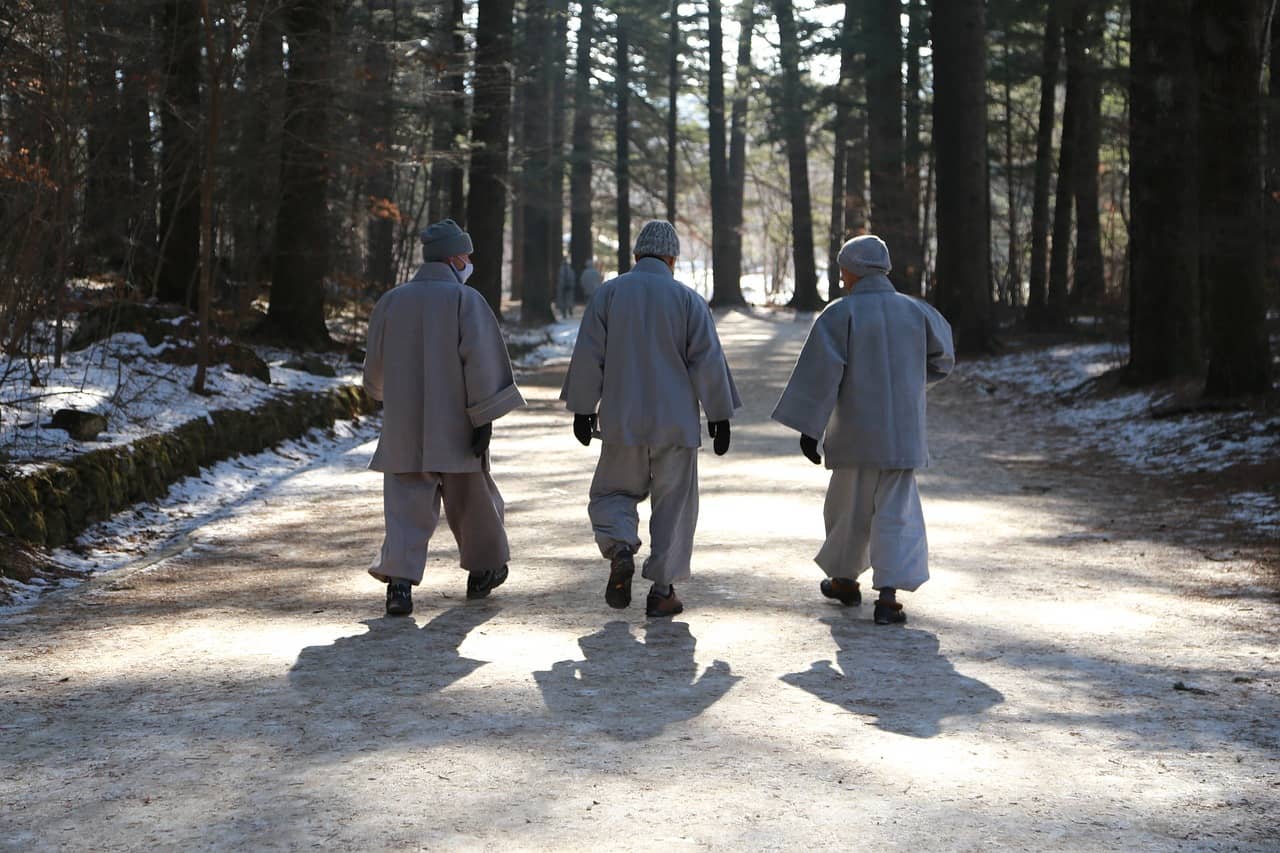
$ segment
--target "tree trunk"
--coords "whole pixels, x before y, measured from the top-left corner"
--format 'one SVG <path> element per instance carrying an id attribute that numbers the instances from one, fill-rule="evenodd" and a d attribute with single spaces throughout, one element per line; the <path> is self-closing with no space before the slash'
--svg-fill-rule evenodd
<path id="1" fill-rule="evenodd" d="M 464 20 L 466 0 L 447 0 L 437 39 L 439 49 L 446 57 L 448 69 L 436 98 L 438 106 L 432 120 L 432 147 L 434 154 L 430 171 L 430 191 L 428 205 L 428 223 L 447 218 L 464 219 L 464 170 L 458 145 L 466 130 L 465 61 Z"/>
<path id="2" fill-rule="evenodd" d="M 573 123 L 572 128 L 572 150 L 570 156 L 570 246 L 571 263 L 577 282 L 588 260 L 594 257 L 591 179 L 594 151 L 592 121 L 593 115 L 590 84 L 591 78 L 591 53 L 594 34 L 594 0 L 581 0 L 576 58 Z"/>
<path id="3" fill-rule="evenodd" d="M 933 16 L 935 79 L 934 116 L 934 139 L 946 142 L 936 145 L 938 250 L 935 291 L 938 307 L 951 321 L 959 352 L 974 353 L 988 351 L 992 345 L 988 210 L 984 8 L 983 0 L 949 0 L 934 5 Z"/>
<path id="4" fill-rule="evenodd" d="M 395 284 L 395 269 L 392 256 L 395 222 L 392 205 L 394 173 L 391 155 L 394 145 L 393 64 L 382 28 L 374 26 L 366 46 L 361 106 L 366 110 L 360 128 L 364 149 L 369 160 L 365 165 L 364 195 L 367 203 L 365 279 L 381 293 Z M 393 43 L 397 36 L 393 28 L 388 36 Z"/>
<path id="5" fill-rule="evenodd" d="M 1140 384 L 1197 372 L 1201 367 L 1198 228 L 1197 87 L 1194 64 L 1195 38 L 1192 29 L 1194 0 L 1132 0 L 1132 50 L 1130 73 L 1130 255 L 1129 378 Z"/>
<path id="6" fill-rule="evenodd" d="M 547 275 L 553 286 L 561 263 L 565 255 L 564 232 L 564 188 L 566 163 L 565 148 L 565 127 L 568 116 L 567 81 L 567 42 L 568 0 L 551 0 L 551 18 L 552 32 L 551 43 L 554 47 L 554 59 L 550 97 L 551 133 L 549 162 L 550 172 L 548 257 L 549 265 Z"/>
<path id="7" fill-rule="evenodd" d="M 630 132 L 629 102 L 630 98 L 630 61 L 626 22 L 620 9 L 618 15 L 615 50 L 616 54 L 615 78 L 616 100 L 615 129 L 616 151 L 616 213 L 618 246 L 617 251 L 618 273 L 630 271 L 632 257 L 629 162 Z"/>
<path id="8" fill-rule="evenodd" d="M 892 257 L 899 258 L 900 265 L 892 276 L 900 290 L 910 292 L 911 282 L 906 265 L 900 263 L 911 254 L 904 175 L 903 110 L 901 0 L 866 0 L 863 8 L 867 66 L 866 74 L 872 229 L 888 246 Z"/>
<path id="9" fill-rule="evenodd" d="M 828 241 L 828 299 L 834 298 L 842 287 L 837 257 L 840 248 L 847 237 L 844 220 L 846 201 L 846 183 L 845 172 L 848 164 L 849 132 L 850 116 L 853 110 L 853 79 L 858 7 L 854 0 L 846 0 L 841 30 L 839 77 L 835 87 L 835 115 L 833 131 L 833 168 L 831 208 Z"/>
<path id="10" fill-rule="evenodd" d="M 678 0 L 671 0 L 669 13 L 668 102 L 666 130 L 667 134 L 666 219 L 674 225 L 676 218 L 678 119 L 677 102 L 679 91 L 680 66 L 679 57 L 680 40 Z M 721 83 L 720 134 L 723 142 L 724 127 L 723 90 Z M 713 0 L 717 7 L 716 17 L 719 18 L 719 0 Z M 713 58 L 713 63 L 722 66 L 722 59 Z M 721 144 L 721 157 L 724 152 Z"/>
<path id="11" fill-rule="evenodd" d="M 1032 212 L 1028 308 L 1027 319 L 1033 329 L 1041 325 L 1047 300 L 1046 266 L 1048 253 L 1049 199 L 1053 165 L 1053 134 L 1056 112 L 1056 93 L 1058 70 L 1061 57 L 1061 28 L 1058 17 L 1059 0 L 1049 0 L 1042 57 Z"/>
<path id="12" fill-rule="evenodd" d="M 276 231 L 277 239 L 267 326 L 269 334 L 289 343 L 307 347 L 327 346 L 330 342 L 324 315 L 325 278 L 329 274 L 331 236 L 326 210 L 329 170 L 325 153 L 330 149 L 328 111 L 333 100 L 331 39 L 335 15 L 332 0 L 295 0 L 285 8 L 284 25 L 289 46 L 279 211 Z"/>
<path id="13" fill-rule="evenodd" d="M 730 243 L 726 251 L 726 270 L 723 294 L 724 304 L 745 304 L 741 288 L 743 266 L 742 235 L 744 203 L 746 150 L 746 128 L 748 97 L 752 73 L 751 58 L 751 44 L 755 21 L 755 3 L 748 0 L 739 4 L 739 38 L 735 76 L 735 88 L 731 111 L 728 174 L 729 197 L 726 227 Z"/>
<path id="14" fill-rule="evenodd" d="M 728 168 L 726 161 L 724 76 L 721 0 L 708 0 L 708 47 L 709 55 L 708 122 L 710 184 L 712 231 L 712 266 L 713 286 L 712 303 L 715 307 L 742 303 L 740 291 L 735 295 L 727 262 L 730 249 L 729 205 L 730 199 Z"/>
<path id="15" fill-rule="evenodd" d="M 130 251 L 124 273 L 130 280 L 145 279 L 156 271 L 156 181 L 151 122 L 151 99 L 148 91 L 147 78 L 151 55 L 147 49 L 131 51 L 126 57 L 122 93 L 122 105 L 124 128 L 128 138 L 129 178 L 125 200 L 128 221 L 127 228 Z M 146 32 L 149 12 L 143 10 L 131 16 L 131 20 L 141 31 Z"/>
<path id="16" fill-rule="evenodd" d="M 1078 304 L 1098 304 L 1105 298 L 1099 204 L 1099 152 L 1101 137 L 1101 56 L 1104 10 L 1097 0 L 1076 0 L 1065 38 L 1068 72 L 1068 92 L 1077 91 L 1073 175 L 1076 218 L 1076 244 L 1073 301 Z"/>
<path id="17" fill-rule="evenodd" d="M 1273 293 L 1280 292 L 1280 10 L 1273 4 L 1270 24 L 1268 58 L 1268 79 L 1266 103 L 1265 166 L 1266 177 L 1263 198 L 1266 232 L 1266 263 L 1267 285 Z"/>
<path id="18" fill-rule="evenodd" d="M 120 68 L 119 32 L 99 9 L 95 11 L 98 19 L 86 34 L 85 88 L 89 96 L 85 119 L 85 161 L 83 228 L 80 249 L 89 255 L 95 270 L 101 266 L 117 272 L 124 266 L 127 243 L 127 216 L 122 216 L 121 201 L 127 198 L 126 179 L 128 172 L 128 138 L 124 123 L 117 74 Z"/>
<path id="19" fill-rule="evenodd" d="M 928 43 L 928 23 L 924 0 L 908 0 L 908 18 L 909 24 L 905 62 L 906 74 L 905 90 L 904 189 L 905 194 L 907 243 L 900 255 L 902 262 L 899 266 L 906 290 L 913 294 L 922 294 L 924 245 L 922 240 L 920 215 L 921 195 L 921 162 L 924 156 L 924 147 L 921 141 L 922 88 L 921 77 L 921 51 Z"/>
<path id="20" fill-rule="evenodd" d="M 1200 274 L 1208 308 L 1207 343 L 1210 356 L 1204 394 L 1219 397 L 1271 391 L 1271 362 L 1267 332 L 1264 282 L 1261 133 L 1260 54 L 1263 3 L 1258 0 L 1197 0 L 1197 12 L 1200 129 Z"/>
<path id="21" fill-rule="evenodd" d="M 1008 222 L 1008 258 L 1006 292 L 1009 306 L 1015 307 L 1021 303 L 1020 231 L 1013 130 L 1014 119 L 1013 104 L 1012 58 L 1008 40 L 1004 44 L 1003 71 L 1005 172 L 1006 198 Z"/>
<path id="22" fill-rule="evenodd" d="M 471 127 L 471 155 L 466 223 L 476 251 L 473 261 L 475 268 L 470 282 L 485 297 L 495 314 L 501 318 L 503 242 L 508 191 L 508 135 L 510 123 L 513 0 L 479 0 L 475 44 L 475 78 Z"/>
<path id="23" fill-rule="evenodd" d="M 161 143 L 160 264 L 156 277 L 156 296 L 163 301 L 190 305 L 193 299 L 199 260 L 200 230 L 200 207 L 198 173 L 199 144 L 196 135 L 200 120 L 200 33 L 196 5 L 184 0 L 166 0 L 163 9 L 165 38 L 169 48 L 165 58 L 164 87 L 160 111 Z"/>
<path id="24" fill-rule="evenodd" d="M 523 119 L 524 158 L 523 181 L 524 253 L 521 322 L 528 327 L 553 323 L 551 261 L 549 255 L 551 232 L 550 216 L 552 181 L 550 164 L 551 128 L 551 94 L 554 63 L 542 62 L 526 70 L 529 74 Z M 535 51 L 543 54 L 550 43 L 552 32 L 548 0 L 528 0 L 526 7 L 526 35 L 531 57 Z"/>
<path id="25" fill-rule="evenodd" d="M 808 172 L 807 126 L 802 101 L 799 63 L 800 53 L 791 0 L 773 0 L 773 7 L 778 26 L 783 80 L 781 98 L 783 102 L 776 105 L 782 124 L 788 163 L 792 223 L 795 288 L 788 307 L 806 311 L 819 310 L 824 303 L 818 293 Z"/>
<path id="26" fill-rule="evenodd" d="M 1068 54 L 1067 79 L 1060 144 L 1052 230 L 1047 299 L 1043 319 L 1045 328 L 1060 328 L 1066 323 L 1067 315 L 1069 268 L 1073 216 L 1077 139 L 1076 127 L 1079 110 L 1078 71 L 1073 77 Z M 1065 13 L 1073 0 L 1061 0 L 1060 11 Z"/>

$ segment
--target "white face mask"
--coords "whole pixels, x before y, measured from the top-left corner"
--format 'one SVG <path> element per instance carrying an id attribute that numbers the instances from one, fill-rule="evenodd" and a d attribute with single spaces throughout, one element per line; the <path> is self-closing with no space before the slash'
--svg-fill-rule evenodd
<path id="1" fill-rule="evenodd" d="M 461 270 L 454 269 L 454 272 L 460 283 L 465 283 L 474 271 L 474 265 L 469 261 L 467 261 Z"/>

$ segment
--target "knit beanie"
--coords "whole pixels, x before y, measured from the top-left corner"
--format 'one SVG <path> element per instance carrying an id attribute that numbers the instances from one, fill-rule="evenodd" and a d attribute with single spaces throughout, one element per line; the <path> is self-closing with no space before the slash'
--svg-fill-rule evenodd
<path id="1" fill-rule="evenodd" d="M 456 255 L 473 253 L 474 249 L 470 236 L 453 219 L 445 219 L 427 227 L 420 235 L 423 243 L 423 261 L 441 261 Z"/>
<path id="2" fill-rule="evenodd" d="M 675 228 L 670 222 L 663 220 L 650 220 L 643 225 L 635 241 L 633 253 L 637 257 L 649 255 L 664 257 L 679 257 L 679 241 Z"/>
<path id="3" fill-rule="evenodd" d="M 890 255 L 886 245 L 878 236 L 868 234 L 858 236 L 844 243 L 838 254 L 837 261 L 839 266 L 859 277 L 889 273 L 891 269 Z"/>

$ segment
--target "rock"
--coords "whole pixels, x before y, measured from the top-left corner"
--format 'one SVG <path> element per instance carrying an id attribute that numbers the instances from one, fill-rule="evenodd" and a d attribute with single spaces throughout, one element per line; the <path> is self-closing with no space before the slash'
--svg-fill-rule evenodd
<path id="1" fill-rule="evenodd" d="M 227 364 L 231 371 L 256 378 L 268 384 L 271 380 L 269 365 L 249 347 L 239 344 L 230 343 L 211 346 L 210 364 Z M 168 363 L 183 365 L 195 364 L 197 359 L 195 347 L 179 345 L 169 347 L 160 354 L 159 358 Z"/>
<path id="2" fill-rule="evenodd" d="M 336 370 L 321 357 L 307 354 L 297 357 L 285 363 L 283 367 L 287 369 L 296 370 L 326 377 L 336 377 Z"/>
<path id="3" fill-rule="evenodd" d="M 106 429 L 108 425 L 107 419 L 99 414 L 71 409 L 59 409 L 54 414 L 50 423 L 51 427 L 64 430 L 74 439 L 80 441 L 91 441 L 96 439 L 97 435 Z"/>
<path id="4" fill-rule="evenodd" d="M 110 304 L 93 307 L 82 313 L 75 331 L 67 343 L 67 351 L 79 351 L 116 333 L 133 332 L 143 335 L 150 346 L 156 346 L 176 333 L 172 320 L 181 314 L 176 307 L 165 305 L 152 305 L 130 302 L 116 302 Z"/>

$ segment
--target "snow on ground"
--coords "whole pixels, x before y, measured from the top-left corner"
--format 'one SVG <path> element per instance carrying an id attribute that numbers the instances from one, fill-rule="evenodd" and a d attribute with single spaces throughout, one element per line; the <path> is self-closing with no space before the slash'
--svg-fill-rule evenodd
<path id="1" fill-rule="evenodd" d="M 61 368 L 53 368 L 51 355 L 34 358 L 35 373 L 43 387 L 32 387 L 32 366 L 22 357 L 0 361 L 0 451 L 21 475 L 39 468 L 39 462 L 61 460 L 102 447 L 131 443 L 149 434 L 167 431 L 219 409 L 250 409 L 274 397 L 300 390 L 317 390 L 360 382 L 359 369 L 336 354 L 326 357 L 338 374 L 334 379 L 282 367 L 293 355 L 283 351 L 259 351 L 271 369 L 271 384 L 233 372 L 224 364 L 209 366 L 205 388 L 211 393 L 205 398 L 190 392 L 196 367 L 164 363 L 157 358 L 167 345 L 151 347 L 139 333 L 120 333 L 80 352 L 65 352 Z M 65 431 L 47 426 L 55 410 L 69 408 L 105 415 L 109 426 L 94 442 L 73 441 Z"/>

